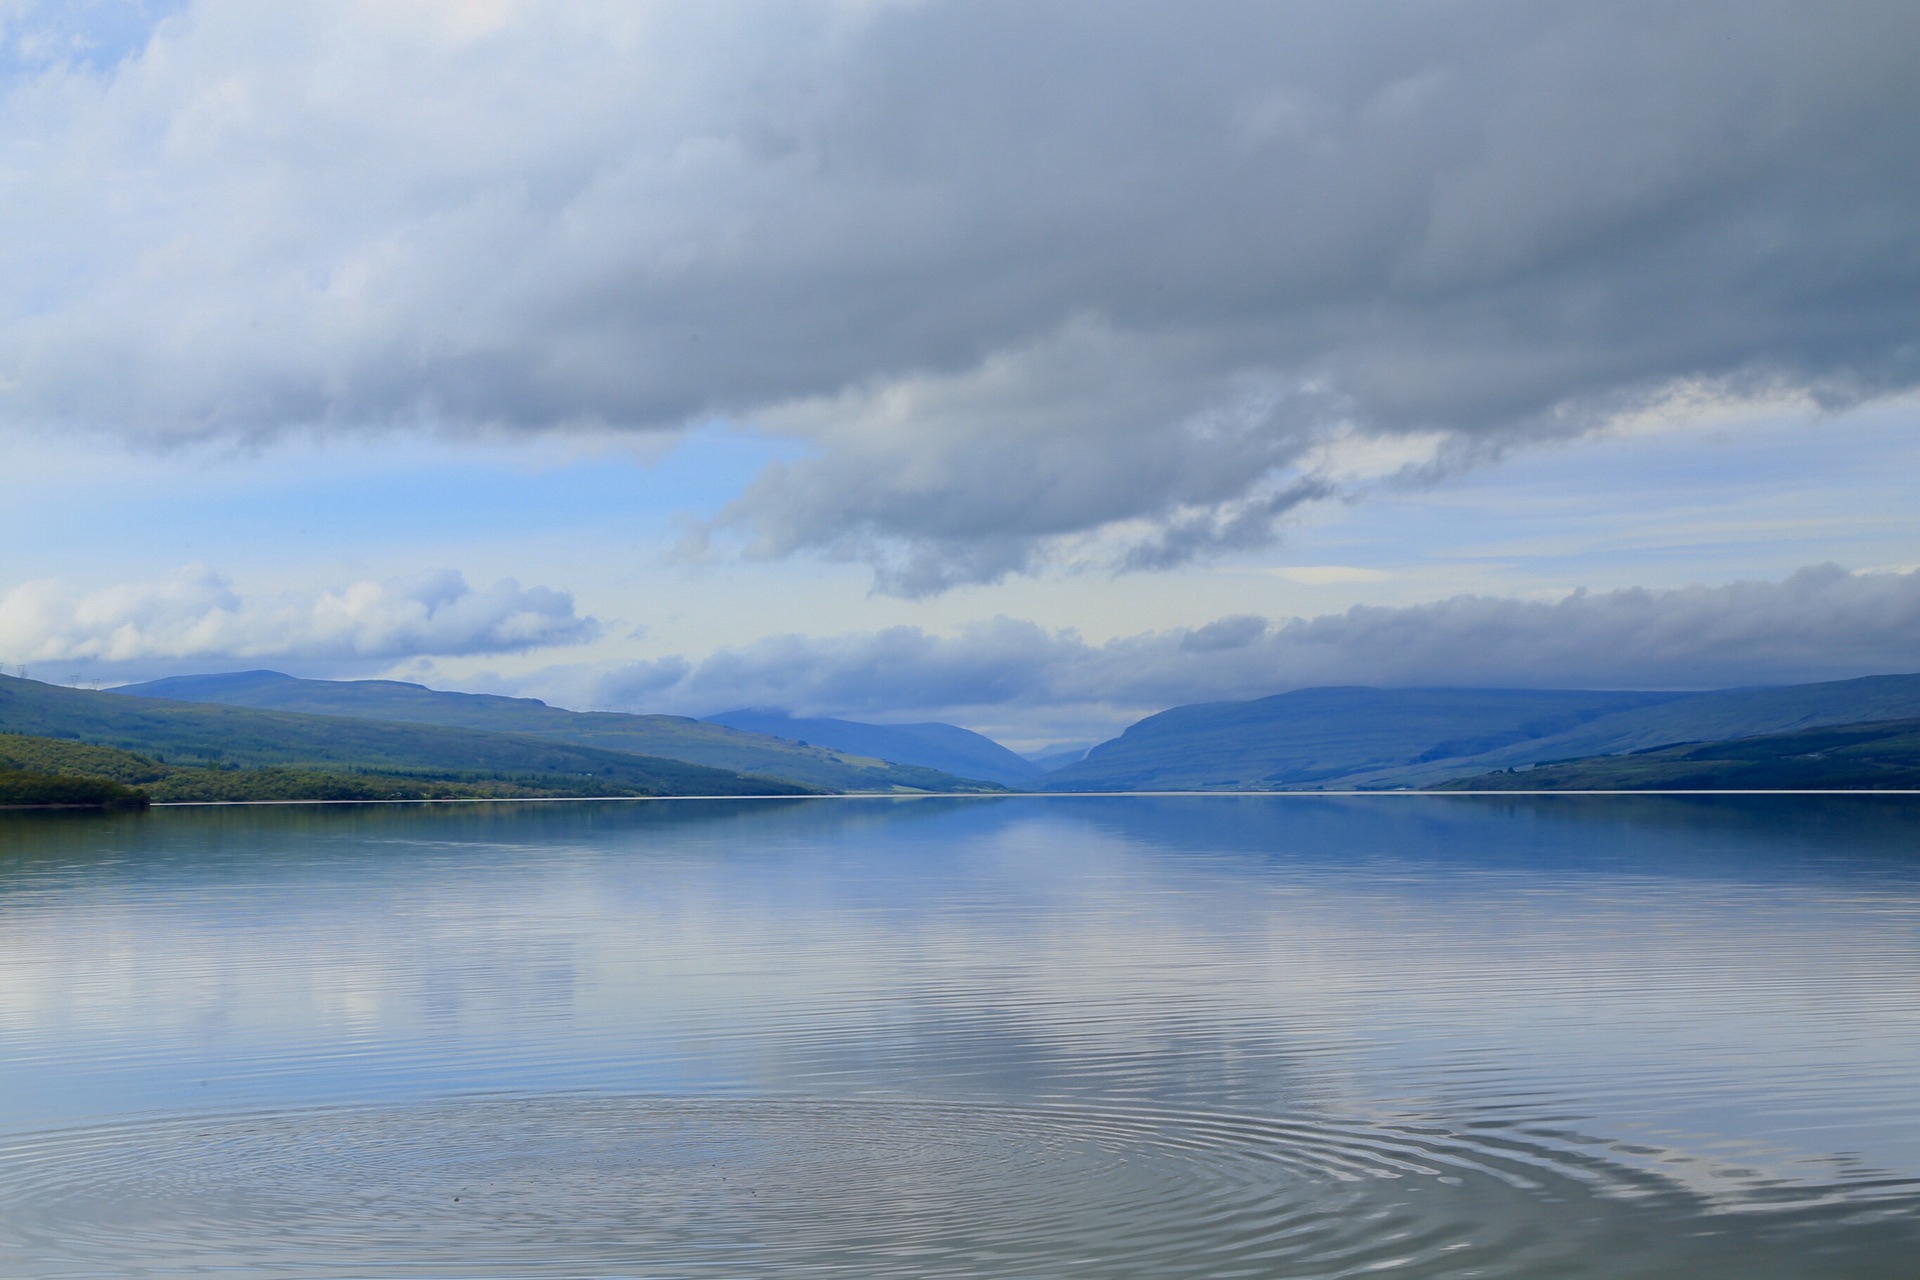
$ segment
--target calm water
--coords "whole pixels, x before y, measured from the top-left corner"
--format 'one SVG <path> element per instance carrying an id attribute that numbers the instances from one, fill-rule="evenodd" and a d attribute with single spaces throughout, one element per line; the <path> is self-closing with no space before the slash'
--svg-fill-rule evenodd
<path id="1" fill-rule="evenodd" d="M 11 1276 L 1746 1276 L 1906 1276 L 1920 1271 L 1920 804 L 1904 799 L 1520 800 L 1383 796 L 837 801 L 209 811 L 0 820 L 0 1274 Z"/>

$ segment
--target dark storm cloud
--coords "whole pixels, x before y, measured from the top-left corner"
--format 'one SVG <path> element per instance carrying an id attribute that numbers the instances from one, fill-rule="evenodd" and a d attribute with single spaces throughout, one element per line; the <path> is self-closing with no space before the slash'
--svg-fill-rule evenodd
<path id="1" fill-rule="evenodd" d="M 1328 440 L 1431 435 L 1446 461 L 1585 431 L 1665 398 L 1790 396 L 1839 407 L 1920 383 L 1919 9 L 1909 3 L 1702 3 L 888 4 L 633 7 L 256 6 L 221 1 L 168 17 L 142 52 L 112 67 L 58 61 L 9 75 L 0 117 L 7 186 L 0 231 L 0 417 L 19 426 L 92 426 L 164 439 L 307 428 L 672 429 L 716 414 L 809 443 L 807 456 L 767 469 L 705 533 L 768 557 L 808 552 L 873 563 L 881 588 L 910 596 L 1070 560 L 1145 568 L 1270 539 L 1278 516 L 1339 483 Z"/>
<path id="2" fill-rule="evenodd" d="M 774 637 L 688 666 L 669 661 L 609 674 L 596 694 L 596 703 L 678 707 L 704 713 L 737 706 L 780 706 L 799 713 L 894 718 L 948 717 L 1022 736 L 1118 724 L 1177 703 L 1248 698 L 1317 685 L 1639 688 L 1709 688 L 1808 681 L 1920 669 L 1920 571 L 1860 575 L 1826 564 L 1801 570 L 1783 581 L 1572 594 L 1553 602 L 1467 595 L 1409 608 L 1358 606 L 1343 613 L 1276 623 L 1248 615 L 1090 644 L 1078 636 L 1003 617 L 945 637 L 909 627 L 837 637 Z"/>

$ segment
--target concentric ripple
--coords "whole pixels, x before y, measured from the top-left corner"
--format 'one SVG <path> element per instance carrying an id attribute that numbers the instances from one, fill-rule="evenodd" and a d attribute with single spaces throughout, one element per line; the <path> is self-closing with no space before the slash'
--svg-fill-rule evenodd
<path id="1" fill-rule="evenodd" d="M 1717 1214 L 1657 1176 L 1519 1140 L 1315 1121 L 1058 1106 L 1009 1107 L 906 1101 L 675 1099 L 550 1096 L 169 1119 L 33 1135 L 0 1146 L 0 1250 L 14 1275 L 651 1275 L 1065 1276 L 1647 1275 L 1636 1240 L 1655 1246 L 1663 1267 L 1683 1258 L 1749 1275 L 1870 1274 L 1915 1245 L 1911 1219 L 1890 1205 L 1865 1222 L 1858 1204 L 1846 1211 L 1844 1249 L 1806 1267 L 1826 1235 L 1808 1207 L 1785 1214 Z M 1792 1254 L 1769 1247 L 1779 1218 L 1792 1216 Z"/>

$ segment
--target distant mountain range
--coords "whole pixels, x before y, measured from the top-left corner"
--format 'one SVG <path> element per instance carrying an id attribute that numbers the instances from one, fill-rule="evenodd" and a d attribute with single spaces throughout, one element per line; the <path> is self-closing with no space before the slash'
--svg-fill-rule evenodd
<path id="1" fill-rule="evenodd" d="M 946 723 L 874 724 L 835 719 L 797 718 L 779 709 L 742 709 L 708 717 L 705 722 L 895 762 L 933 768 L 961 777 L 985 780 L 1016 788 L 1033 788 L 1045 774 L 1043 768 L 979 733 Z"/>
<path id="2" fill-rule="evenodd" d="M 385 680 L 341 681 L 306 680 L 271 671 L 177 677 L 121 687 L 106 696 L 174 701 L 520 735 L 571 746 L 681 761 L 736 773 L 780 779 L 816 789 L 843 792 L 993 790 L 995 785 L 910 763 L 902 763 L 677 716 L 569 711 L 532 699 L 433 690 L 417 684 Z"/>
<path id="3" fill-rule="evenodd" d="M 975 732 L 941 723 L 878 725 L 752 708 L 700 720 L 674 716 L 572 712 L 536 700 L 440 691 L 396 681 L 318 681 L 261 671 L 172 678 L 101 693 L 0 677 L 0 734 L 40 735 L 0 751 L 0 767 L 100 777 L 152 789 L 156 798 L 247 798 L 281 792 L 313 797 L 802 792 L 1102 791 L 1419 789 L 1471 780 L 1484 789 L 1694 786 L 1840 786 L 1839 777 L 1866 778 L 1862 786 L 1898 787 L 1914 730 L 1885 722 L 1920 721 L 1920 674 L 1706 693 L 1560 690 L 1320 688 L 1241 702 L 1193 704 L 1153 715 L 1051 772 Z M 140 754 L 108 769 L 72 743 Z M 206 766 L 280 773 L 215 779 Z"/>
<path id="4" fill-rule="evenodd" d="M 1563 691 L 1335 687 L 1303 690 L 1245 702 L 1193 704 L 1150 716 L 1046 778 L 1049 790 L 1257 790 L 1350 787 L 1354 780 L 1437 761 L 1475 757 L 1499 748 L 1564 733 L 1596 719 L 1669 701 L 1672 694 Z"/>
<path id="5" fill-rule="evenodd" d="M 1067 747 L 1058 747 L 1031 754 L 1025 757 L 1043 773 L 1048 773 L 1083 759 L 1089 753 L 1090 747 L 1085 745 Z"/>
<path id="6" fill-rule="evenodd" d="M 418 795 L 424 783 L 448 784 L 438 794 L 726 795 L 807 793 L 822 790 L 782 778 L 755 776 L 678 760 L 576 745 L 529 735 L 129 697 L 0 676 L 0 767 L 147 782 L 122 775 L 125 768 L 139 768 L 183 799 L 373 798 Z M 346 795 L 341 780 L 372 775 L 385 780 L 377 795 Z M 239 777 L 277 769 L 273 776 Z"/>
<path id="7" fill-rule="evenodd" d="M 1337 688 L 1303 690 L 1251 701 L 1189 705 L 1148 717 L 1071 765 L 1047 775 L 1043 787 L 1055 791 L 1225 790 L 1297 790 L 1422 787 L 1461 777 L 1554 761 L 1837 725 L 1920 717 L 1920 675 L 1898 675 L 1817 684 L 1701 693 Z"/>

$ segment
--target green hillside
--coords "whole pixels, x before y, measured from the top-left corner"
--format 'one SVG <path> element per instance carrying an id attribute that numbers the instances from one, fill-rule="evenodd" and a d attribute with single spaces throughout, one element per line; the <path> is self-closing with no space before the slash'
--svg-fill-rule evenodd
<path id="1" fill-rule="evenodd" d="M 0 767 L 0 809 L 53 807 L 136 808 L 147 806 L 149 798 L 145 792 L 102 778 L 29 772 Z"/>
<path id="2" fill-rule="evenodd" d="M 1561 733 L 1607 714 L 1668 701 L 1680 695 L 1657 693 L 1451 689 L 1400 690 L 1344 687 L 1303 690 L 1247 702 L 1199 704 L 1175 708 L 1135 723 L 1118 738 L 1095 747 L 1084 759 L 1046 775 L 1045 789 L 1107 791 L 1224 789 L 1262 790 L 1344 786 L 1356 774 L 1404 768 L 1439 759 L 1475 755 L 1504 746 Z"/>
<path id="3" fill-rule="evenodd" d="M 1561 760 L 1842 724 L 1920 717 L 1920 675 L 1898 675 L 1807 685 L 1697 693 L 1600 693 L 1583 691 L 1312 689 L 1241 703 L 1194 704 L 1149 717 L 1045 780 L 1048 790 L 1336 789 L 1422 787 L 1455 778 Z"/>
<path id="4" fill-rule="evenodd" d="M 139 786 L 156 781 L 166 775 L 168 767 L 148 757 L 120 749 L 60 739 L 0 733 L 0 769 L 47 775 L 72 775 L 103 779 L 131 786 Z"/>
<path id="5" fill-rule="evenodd" d="M 276 765 L 256 766 L 166 763 L 138 753 L 66 740 L 0 733 L 0 773 L 19 776 L 42 798 L 0 800 L 0 804 L 93 802 L 54 799 L 48 783 L 85 784 L 104 798 L 99 803 L 125 803 L 133 793 L 160 803 L 277 800 L 404 800 L 555 797 L 560 796 L 631 797 L 663 794 L 657 784 L 644 785 L 630 776 L 481 772 L 426 768 L 410 770 Z M 750 778 L 752 786 L 778 789 L 782 785 Z M 737 783 L 722 780 L 715 785 L 737 787 Z"/>
<path id="6" fill-rule="evenodd" d="M 1570 730 L 1465 759 L 1452 760 L 1367 781 L 1417 785 L 1543 762 L 1640 751 L 1680 743 L 1714 742 L 1825 726 L 1920 718 L 1920 675 L 1889 675 L 1815 684 L 1708 692 L 1598 718 Z"/>
<path id="7" fill-rule="evenodd" d="M 1511 791 L 1516 790 L 1589 791 L 1633 790 L 1762 789 L 1878 790 L 1920 789 L 1920 718 L 1827 727 L 1701 744 L 1678 745 L 1632 753 L 1545 764 L 1528 769 L 1484 774 L 1437 784 L 1433 790 Z"/>
<path id="8" fill-rule="evenodd" d="M 402 681 L 307 681 L 269 670 L 167 679 L 115 689 L 109 696 L 186 702 L 506 733 L 588 748 L 676 760 L 729 771 L 783 779 L 817 789 L 854 792 L 995 790 L 999 787 L 920 766 L 901 764 L 677 716 L 568 711 L 536 700 L 435 690 Z"/>
<path id="9" fill-rule="evenodd" d="M 11 677 L 0 677 L 0 734 L 22 734 L 132 752 L 165 766 L 210 766 L 243 771 L 274 767 L 300 774 L 385 775 L 398 787 L 431 783 L 503 788 L 514 794 L 718 795 L 803 794 L 815 788 L 687 763 L 503 733 L 129 698 L 110 693 L 69 689 Z M 294 798 L 274 796 L 207 796 L 197 798 Z M 145 788 L 161 799 L 158 786 Z"/>

